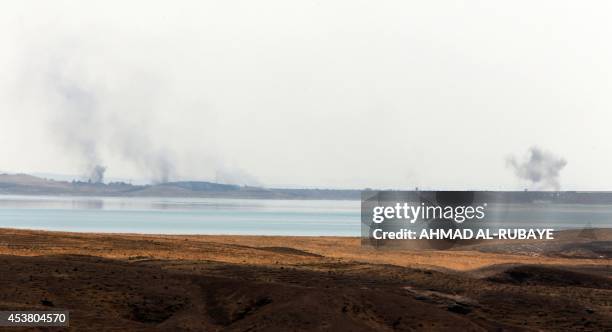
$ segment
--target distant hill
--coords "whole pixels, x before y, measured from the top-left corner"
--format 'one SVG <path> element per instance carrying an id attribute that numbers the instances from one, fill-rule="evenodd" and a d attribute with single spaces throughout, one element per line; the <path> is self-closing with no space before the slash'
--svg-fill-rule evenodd
<path id="1" fill-rule="evenodd" d="M 60 181 L 41 178 L 25 174 L 0 174 L 0 195 L 54 195 L 77 196 L 112 196 L 135 197 L 208 197 L 231 198 L 276 199 L 344 200 L 361 200 L 361 190 L 311 189 L 282 189 L 232 185 L 201 181 L 186 181 L 170 182 L 152 185 L 134 185 L 123 182 L 99 183 L 94 183 L 79 181 Z M 612 192 L 586 192 L 566 191 L 562 192 L 522 191 L 487 191 L 479 192 L 478 199 L 483 202 L 530 203 L 544 202 L 563 203 L 598 204 L 612 204 Z M 415 191 L 408 194 L 416 201 L 420 200 L 425 191 Z"/>
<path id="2" fill-rule="evenodd" d="M 164 197 L 206 197 L 239 198 L 284 199 L 319 199 L 356 200 L 360 199 L 360 190 L 298 189 L 273 189 L 258 187 L 240 186 L 201 181 L 185 181 L 173 182 L 151 185 L 134 185 L 122 182 L 102 183 L 94 183 L 79 181 L 60 181 L 45 179 L 25 174 L 0 174 L 0 194 L 11 195 L 63 195 L 86 196 L 110 196 L 153 197 L 157 196 Z"/>

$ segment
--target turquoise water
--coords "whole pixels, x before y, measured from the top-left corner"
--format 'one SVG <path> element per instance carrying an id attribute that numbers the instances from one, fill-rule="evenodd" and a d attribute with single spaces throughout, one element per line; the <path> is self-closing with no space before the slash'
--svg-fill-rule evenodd
<path id="1" fill-rule="evenodd" d="M 343 236 L 361 236 L 361 219 L 360 201 L 300 200 L 277 200 L 190 198 L 61 197 L 45 196 L 0 196 L 0 227 L 62 231 L 167 234 L 219 234 L 274 235 Z M 533 227 L 561 229 L 592 227 L 612 227 L 612 205 L 593 205 L 536 203 L 532 204 L 491 204 L 487 209 L 486 225 L 493 228 L 504 227 Z"/>
<path id="2" fill-rule="evenodd" d="M 62 231 L 168 234 L 230 234 L 261 235 L 360 236 L 360 201 L 354 201 L 221 199 L 209 198 L 122 198 L 59 197 L 4 196 L 0 196 L 0 227 Z"/>

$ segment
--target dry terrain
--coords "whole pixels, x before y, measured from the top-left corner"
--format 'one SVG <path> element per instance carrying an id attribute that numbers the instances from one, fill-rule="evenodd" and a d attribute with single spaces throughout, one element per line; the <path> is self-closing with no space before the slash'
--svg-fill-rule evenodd
<path id="1" fill-rule="evenodd" d="M 457 246 L 451 250 L 416 250 L 362 247 L 358 238 L 316 237 L 211 236 L 157 236 L 118 234 L 89 234 L 0 229 L 0 310 L 71 310 L 70 330 L 161 331 L 392 331 L 419 330 L 477 331 L 492 330 L 580 330 L 597 331 L 612 330 L 612 230 L 593 231 L 586 235 L 567 232 L 555 243 L 520 242 L 492 243 Z M 59 328 L 40 329 L 52 331 Z"/>

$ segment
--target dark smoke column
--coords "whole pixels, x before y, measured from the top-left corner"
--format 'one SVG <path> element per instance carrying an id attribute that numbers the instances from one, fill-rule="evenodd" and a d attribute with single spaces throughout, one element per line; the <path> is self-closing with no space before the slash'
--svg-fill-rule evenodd
<path id="1" fill-rule="evenodd" d="M 90 182 L 95 183 L 103 183 L 104 179 L 104 175 L 106 170 L 106 167 L 99 165 L 95 165 L 92 170 L 90 176 Z"/>
<path id="2" fill-rule="evenodd" d="M 515 174 L 519 179 L 528 181 L 538 189 L 552 189 L 557 191 L 561 188 L 559 178 L 561 170 L 567 165 L 567 161 L 563 158 L 534 146 L 529 149 L 527 158 L 520 162 L 513 156 L 507 158 L 507 165 L 513 169 Z"/>

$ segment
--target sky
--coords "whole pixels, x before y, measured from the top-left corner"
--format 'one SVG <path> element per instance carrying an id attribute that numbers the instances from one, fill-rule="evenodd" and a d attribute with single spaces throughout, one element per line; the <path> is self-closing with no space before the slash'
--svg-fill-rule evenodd
<path id="1" fill-rule="evenodd" d="M 96 164 L 106 167 L 106 178 L 145 179 L 152 182 L 192 179 L 277 187 L 475 189 L 511 190 L 540 186 L 524 177 L 524 169 L 512 169 L 536 147 L 560 161 L 555 174 L 562 190 L 612 190 L 612 42 L 612 4 L 608 1 L 266 1 L 229 1 L 4 1 L 0 11 L 0 170 L 7 172 L 73 174 L 86 177 Z"/>

